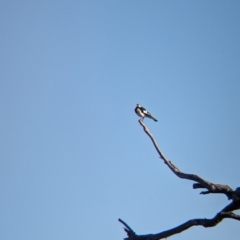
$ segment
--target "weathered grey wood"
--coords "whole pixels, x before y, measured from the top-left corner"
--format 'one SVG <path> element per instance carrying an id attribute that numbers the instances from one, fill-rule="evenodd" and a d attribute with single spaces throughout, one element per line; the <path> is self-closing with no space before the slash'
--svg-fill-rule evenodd
<path id="1" fill-rule="evenodd" d="M 204 195 L 212 193 L 213 194 L 225 194 L 232 202 L 221 210 L 216 216 L 211 219 L 193 219 L 186 222 L 178 226 L 173 228 L 156 234 L 138 235 L 121 219 L 118 220 L 126 227 L 124 229 L 128 236 L 125 240 L 157 240 L 169 237 L 176 234 L 183 232 L 189 228 L 194 226 L 213 227 L 220 223 L 223 219 L 228 218 L 234 219 L 240 221 L 240 215 L 234 214 L 232 211 L 240 209 L 240 186 L 234 190 L 227 185 L 217 184 L 212 183 L 194 174 L 190 174 L 182 172 L 170 161 L 166 158 L 161 150 L 152 134 L 146 126 L 142 120 L 139 120 L 140 125 L 142 126 L 144 131 L 150 138 L 154 146 L 160 157 L 173 173 L 180 178 L 196 182 L 193 185 L 193 189 L 205 188 L 207 190 L 200 193 Z"/>

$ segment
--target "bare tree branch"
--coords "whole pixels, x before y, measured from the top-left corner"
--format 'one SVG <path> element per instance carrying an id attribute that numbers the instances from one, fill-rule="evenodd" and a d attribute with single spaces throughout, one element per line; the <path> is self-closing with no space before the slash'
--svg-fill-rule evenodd
<path id="1" fill-rule="evenodd" d="M 124 239 L 126 240 L 157 240 L 169 237 L 176 234 L 180 233 L 194 226 L 202 226 L 206 228 L 211 227 L 213 227 L 220 223 L 223 219 L 227 218 L 231 218 L 240 221 L 240 215 L 235 214 L 230 212 L 219 212 L 214 218 L 210 219 L 193 219 L 186 222 L 176 227 L 169 230 L 165 231 L 155 234 L 140 235 L 136 235 L 130 227 L 129 228 L 127 232 L 129 237 Z M 120 219 L 118 220 L 126 226 L 129 226 Z"/>
<path id="2" fill-rule="evenodd" d="M 120 222 L 125 226 L 124 230 L 127 234 L 129 237 L 129 239 L 135 239 L 136 238 L 136 234 L 135 233 L 123 220 L 119 219 L 117 220 Z M 127 237 L 126 239 L 128 239 Z"/>
<path id="3" fill-rule="evenodd" d="M 230 204 L 225 207 L 211 219 L 193 219 L 186 222 L 174 228 L 156 234 L 138 235 L 121 219 L 118 220 L 126 227 L 124 229 L 129 237 L 124 240 L 156 240 L 166 238 L 173 235 L 180 233 L 194 226 L 213 227 L 220 223 L 223 219 L 228 218 L 234 219 L 240 221 L 240 216 L 231 212 L 235 210 L 240 209 L 240 186 L 234 190 L 227 185 L 218 184 L 214 184 L 194 174 L 190 174 L 181 172 L 174 164 L 165 157 L 163 153 L 160 149 L 155 139 L 152 134 L 141 119 L 139 122 L 145 132 L 150 138 L 154 146 L 160 157 L 173 173 L 180 178 L 190 180 L 195 182 L 193 185 L 193 189 L 204 188 L 208 190 L 199 193 L 204 195 L 212 193 L 216 194 L 217 193 L 225 194 L 228 198 L 232 200 Z"/>
<path id="4" fill-rule="evenodd" d="M 163 153 L 160 149 L 155 139 L 150 131 L 142 120 L 139 120 L 140 125 L 142 126 L 145 132 L 150 138 L 152 142 L 160 157 L 164 162 L 170 169 L 172 172 L 180 178 L 184 179 L 191 180 L 198 183 L 193 184 L 193 188 L 195 189 L 200 188 L 205 188 L 209 191 L 204 191 L 199 194 L 219 193 L 225 194 L 228 198 L 228 199 L 232 199 L 234 194 L 235 194 L 235 191 L 227 185 L 215 184 L 212 183 L 205 180 L 197 175 L 193 174 L 189 174 L 181 172 L 174 164 L 165 157 Z"/>
<path id="5" fill-rule="evenodd" d="M 233 201 L 228 205 L 221 210 L 221 212 L 229 212 L 240 209 L 240 201 L 239 200 L 237 201 Z"/>

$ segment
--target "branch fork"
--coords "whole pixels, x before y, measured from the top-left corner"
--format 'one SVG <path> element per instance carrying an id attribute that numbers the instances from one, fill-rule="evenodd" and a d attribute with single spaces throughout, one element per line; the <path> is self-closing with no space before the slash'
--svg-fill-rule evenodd
<path id="1" fill-rule="evenodd" d="M 190 174 L 181 172 L 173 163 L 166 158 L 161 150 L 152 134 L 144 123 L 140 118 L 139 123 L 143 128 L 144 132 L 148 135 L 160 157 L 163 161 L 176 176 L 180 178 L 190 180 L 195 182 L 193 185 L 193 189 L 203 188 L 207 190 L 199 193 L 203 195 L 210 194 L 225 194 L 229 200 L 233 200 L 230 204 L 226 206 L 218 213 L 211 219 L 193 219 L 186 222 L 180 225 L 169 230 L 164 231 L 156 234 L 138 235 L 122 220 L 118 219 L 120 223 L 124 224 L 124 229 L 128 236 L 125 240 L 157 240 L 161 239 L 166 238 L 179 233 L 188 229 L 189 228 L 194 226 L 213 227 L 220 223 L 224 218 L 229 218 L 240 221 L 240 216 L 232 212 L 232 211 L 240 209 L 240 186 L 234 190 L 230 187 L 228 185 L 216 184 L 209 182 L 195 174 Z"/>

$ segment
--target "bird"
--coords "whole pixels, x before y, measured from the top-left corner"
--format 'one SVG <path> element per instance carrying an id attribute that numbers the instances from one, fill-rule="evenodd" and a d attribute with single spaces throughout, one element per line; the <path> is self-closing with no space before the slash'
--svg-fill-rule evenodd
<path id="1" fill-rule="evenodd" d="M 135 108 L 135 113 L 139 116 L 140 116 L 143 121 L 144 117 L 147 117 L 153 119 L 156 123 L 158 120 L 151 115 L 150 112 L 149 112 L 143 107 L 139 104 L 137 104 Z"/>

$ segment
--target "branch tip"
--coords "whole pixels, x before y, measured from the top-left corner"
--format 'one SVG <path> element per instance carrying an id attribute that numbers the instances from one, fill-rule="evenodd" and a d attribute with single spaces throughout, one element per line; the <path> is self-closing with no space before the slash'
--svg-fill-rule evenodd
<path id="1" fill-rule="evenodd" d="M 224 208 L 211 219 L 191 219 L 180 225 L 171 229 L 155 234 L 140 235 L 136 235 L 134 231 L 124 221 L 119 218 L 118 221 L 124 225 L 124 230 L 129 237 L 124 240 L 153 240 L 166 238 L 171 236 L 182 232 L 194 226 L 213 227 L 220 223 L 223 219 L 228 218 L 234 219 L 240 221 L 240 215 L 234 214 L 232 211 L 240 209 L 240 186 L 235 191 L 226 185 L 216 184 L 209 182 L 195 174 L 190 174 L 181 172 L 173 163 L 166 158 L 160 149 L 154 137 L 145 124 L 142 119 L 137 120 L 143 128 L 144 132 L 148 135 L 152 142 L 155 148 L 159 155 L 159 158 L 163 160 L 163 161 L 176 176 L 182 179 L 190 180 L 195 182 L 193 185 L 193 189 L 203 188 L 207 190 L 198 193 L 204 195 L 212 193 L 219 193 L 224 194 L 233 201 Z"/>

